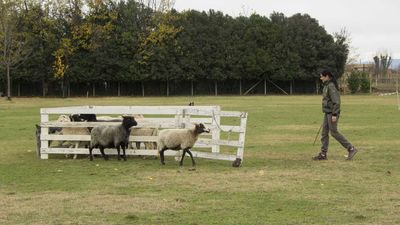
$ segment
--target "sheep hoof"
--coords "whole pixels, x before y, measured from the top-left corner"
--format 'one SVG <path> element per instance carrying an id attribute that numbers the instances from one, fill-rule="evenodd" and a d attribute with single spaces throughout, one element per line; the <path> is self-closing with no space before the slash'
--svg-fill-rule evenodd
<path id="1" fill-rule="evenodd" d="M 241 159 L 240 158 L 236 158 L 236 159 L 237 160 L 233 161 L 232 166 L 235 167 L 239 167 L 241 164 Z"/>

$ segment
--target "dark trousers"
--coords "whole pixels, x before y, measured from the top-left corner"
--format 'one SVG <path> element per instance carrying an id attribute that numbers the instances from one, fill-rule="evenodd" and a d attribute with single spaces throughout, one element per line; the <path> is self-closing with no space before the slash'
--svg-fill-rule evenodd
<path id="1" fill-rule="evenodd" d="M 338 128 L 339 116 L 337 116 L 337 120 L 334 124 L 332 121 L 332 114 L 324 114 L 324 119 L 322 127 L 321 140 L 322 145 L 321 150 L 322 152 L 327 153 L 329 144 L 329 132 L 331 133 L 332 137 L 334 137 L 342 146 L 348 150 L 352 147 L 352 145 L 340 132 L 339 134 Z"/>

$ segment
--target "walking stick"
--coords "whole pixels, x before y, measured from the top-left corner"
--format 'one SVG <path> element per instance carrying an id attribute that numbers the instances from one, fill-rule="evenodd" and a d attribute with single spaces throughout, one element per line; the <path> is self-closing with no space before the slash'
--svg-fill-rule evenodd
<path id="1" fill-rule="evenodd" d="M 314 146 L 318 136 L 319 136 L 319 134 L 323 125 L 323 123 L 322 123 L 316 135 L 314 140 L 313 145 Z"/>

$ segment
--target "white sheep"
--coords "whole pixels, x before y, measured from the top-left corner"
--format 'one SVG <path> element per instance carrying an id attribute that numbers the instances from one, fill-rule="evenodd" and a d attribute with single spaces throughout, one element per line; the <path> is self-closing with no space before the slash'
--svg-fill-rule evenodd
<path id="1" fill-rule="evenodd" d="M 160 156 L 161 164 L 165 166 L 164 157 L 164 151 L 168 149 L 177 151 L 179 150 L 183 150 L 183 154 L 179 164 L 181 166 L 183 165 L 183 161 L 186 151 L 190 155 L 192 162 L 192 166 L 195 166 L 195 162 L 192 154 L 190 150 L 194 145 L 198 138 L 200 134 L 204 132 L 208 133 L 211 131 L 205 127 L 202 123 L 199 124 L 195 124 L 195 127 L 191 129 L 165 129 L 160 131 L 158 136 L 157 147 Z"/>
<path id="2" fill-rule="evenodd" d="M 63 127 L 60 132 L 60 134 L 65 135 L 90 135 L 90 132 L 88 128 L 84 127 Z M 71 148 L 75 147 L 76 148 L 80 147 L 81 148 L 86 148 L 84 147 L 88 146 L 89 142 L 85 141 L 67 141 L 62 143 L 63 146 L 67 145 L 67 147 Z M 60 115 L 58 119 L 57 118 L 57 122 L 71 122 L 71 117 L 66 115 Z M 76 153 L 73 157 L 75 160 L 77 157 Z M 65 156 L 68 157 L 68 154 Z"/>
<path id="3" fill-rule="evenodd" d="M 96 118 L 96 114 L 94 118 L 97 119 L 93 121 L 104 122 L 118 122 L 122 121 L 122 118 L 120 117 L 103 116 L 97 116 Z M 141 114 L 134 114 L 132 115 L 135 119 L 135 120 L 139 119 L 143 119 L 145 117 Z M 129 116 L 128 114 L 127 116 Z"/>
<path id="4" fill-rule="evenodd" d="M 156 128 L 140 127 L 142 128 L 133 128 L 132 127 L 130 136 L 157 136 L 158 134 L 158 129 Z M 145 148 L 146 149 L 156 149 L 156 142 L 144 142 Z M 133 114 L 134 119 L 139 122 L 145 117 L 141 114 Z M 138 149 L 140 149 L 140 146 L 141 142 L 139 141 L 135 141 L 136 147 Z M 133 148 L 133 142 L 131 147 Z"/>
<path id="5" fill-rule="evenodd" d="M 130 136 L 157 136 L 158 134 L 158 129 L 156 128 L 152 128 L 142 127 L 140 128 L 133 128 L 132 127 Z M 156 149 L 156 142 L 144 142 L 145 148 L 146 149 Z M 140 144 L 141 144 L 140 140 L 135 142 L 137 150 L 138 149 L 140 149 Z"/>

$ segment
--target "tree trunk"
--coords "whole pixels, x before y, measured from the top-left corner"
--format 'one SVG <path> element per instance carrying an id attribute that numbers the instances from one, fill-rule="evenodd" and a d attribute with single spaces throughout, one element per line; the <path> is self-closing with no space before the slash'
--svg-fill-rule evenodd
<path id="1" fill-rule="evenodd" d="M 10 67 L 8 63 L 6 66 L 7 72 L 6 70 L 7 76 L 7 100 L 11 101 L 11 87 L 10 72 Z"/>
<path id="2" fill-rule="evenodd" d="M 265 77 L 264 82 L 264 95 L 267 95 L 267 81 Z"/>
<path id="3" fill-rule="evenodd" d="M 319 82 L 320 81 L 316 80 L 316 93 L 319 94 Z"/>
<path id="4" fill-rule="evenodd" d="M 141 84 L 142 88 L 142 97 L 146 96 L 145 95 L 144 84 L 142 80 Z"/>
<path id="5" fill-rule="evenodd" d="M 370 73 L 369 76 L 370 88 L 369 93 L 372 93 L 372 76 Z"/>
<path id="6" fill-rule="evenodd" d="M 290 83 L 290 95 L 294 94 L 293 93 L 293 80 L 291 80 Z"/>
<path id="7" fill-rule="evenodd" d="M 167 92 L 167 96 L 169 96 L 169 79 L 167 77 L 167 88 L 166 86 L 167 90 L 166 89 Z"/>
<path id="8" fill-rule="evenodd" d="M 92 88 L 92 92 L 94 98 L 96 94 L 95 93 L 95 83 L 93 83 Z"/>
<path id="9" fill-rule="evenodd" d="M 118 82 L 118 96 L 119 98 L 121 94 L 120 93 L 120 82 Z"/>
<path id="10" fill-rule="evenodd" d="M 194 92 L 193 81 L 191 81 L 191 96 L 194 96 Z"/>
<path id="11" fill-rule="evenodd" d="M 215 95 L 216 97 L 218 94 L 218 88 L 217 81 L 214 81 Z"/>
<path id="12" fill-rule="evenodd" d="M 65 96 L 64 89 L 64 79 L 63 81 L 62 79 L 61 84 L 62 98 L 66 97 Z"/>
<path id="13" fill-rule="evenodd" d="M 45 97 L 45 87 L 44 80 L 42 80 L 42 97 Z"/>
<path id="14" fill-rule="evenodd" d="M 20 80 L 17 85 L 17 96 L 20 97 L 21 95 L 21 89 L 20 84 L 21 86 L 20 82 Z"/>
<path id="15" fill-rule="evenodd" d="M 70 97 L 70 82 L 67 82 L 67 96 Z"/>
<path id="16" fill-rule="evenodd" d="M 242 95 L 242 79 L 239 79 L 239 94 Z"/>
<path id="17" fill-rule="evenodd" d="M 42 79 L 42 96 L 45 97 L 46 95 L 47 85 L 44 79 Z"/>

